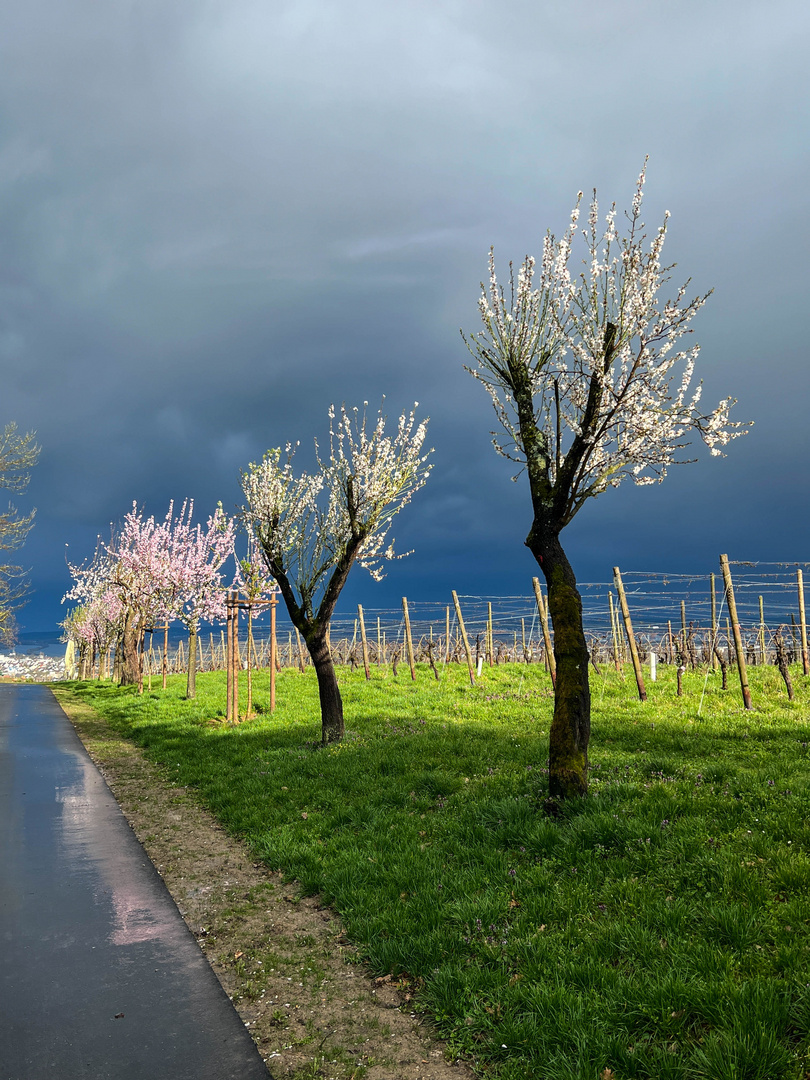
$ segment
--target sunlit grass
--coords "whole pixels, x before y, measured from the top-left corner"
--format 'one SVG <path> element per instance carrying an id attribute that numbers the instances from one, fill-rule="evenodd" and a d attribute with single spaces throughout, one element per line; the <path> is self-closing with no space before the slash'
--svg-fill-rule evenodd
<path id="1" fill-rule="evenodd" d="M 375 972 L 407 973 L 453 1050 L 473 1055 L 492 1077 L 596 1078 L 607 1069 L 622 1077 L 766 1080 L 803 1077 L 810 1068 L 810 688 L 796 671 L 797 701 L 788 704 L 775 669 L 750 671 L 755 712 L 744 713 L 738 689 L 719 691 L 719 675 L 706 677 L 688 673 L 683 698 L 675 697 L 674 674 L 664 669 L 641 705 L 632 679 L 610 671 L 594 677 L 591 796 L 567 805 L 560 820 L 543 815 L 552 695 L 547 675 L 532 666 L 489 667 L 473 689 L 464 669 L 448 668 L 438 684 L 429 669 L 418 670 L 415 685 L 406 671 L 341 672 L 348 733 L 342 744 L 321 749 L 316 686 L 311 672 L 283 671 L 278 680 L 278 710 L 235 727 L 224 724 L 224 675 L 198 675 L 198 700 L 184 701 L 185 677 L 144 696 L 106 684 L 75 684 L 70 688 L 187 784 L 263 860 L 333 903 Z M 257 701 L 267 703 L 267 675 L 257 677 Z"/>

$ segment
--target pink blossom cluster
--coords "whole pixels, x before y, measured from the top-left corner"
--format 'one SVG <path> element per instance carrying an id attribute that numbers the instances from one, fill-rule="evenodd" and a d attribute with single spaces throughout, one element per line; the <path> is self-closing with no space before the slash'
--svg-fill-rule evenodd
<path id="1" fill-rule="evenodd" d="M 196 632 L 200 622 L 225 618 L 225 590 L 220 570 L 233 552 L 235 524 L 218 508 L 205 527 L 192 524 L 193 502 L 185 501 L 176 519 L 172 503 L 163 521 L 145 517 L 135 503 L 125 518 L 119 534 L 108 544 L 100 544 L 92 562 L 78 566 L 69 565 L 75 583 L 63 600 L 78 600 L 81 606 L 69 619 L 71 635 L 103 649 L 120 633 L 126 619 L 133 630 L 145 630 L 177 619 Z"/>

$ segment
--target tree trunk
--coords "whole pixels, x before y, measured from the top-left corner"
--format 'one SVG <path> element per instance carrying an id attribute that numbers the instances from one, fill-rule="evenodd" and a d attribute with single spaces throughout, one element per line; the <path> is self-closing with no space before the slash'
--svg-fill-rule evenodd
<path id="1" fill-rule="evenodd" d="M 343 737 L 345 731 L 342 700 L 330 651 L 326 641 L 325 630 L 307 638 L 306 642 L 317 675 L 322 721 L 322 741 L 323 745 L 338 741 Z"/>
<path id="2" fill-rule="evenodd" d="M 589 656 L 583 625 L 582 604 L 574 573 L 556 535 L 537 538 L 532 534 L 529 545 L 545 576 L 548 592 L 548 607 L 554 631 L 554 656 L 556 664 L 556 679 L 553 717 L 550 734 L 549 759 L 549 787 L 551 800 L 558 800 L 587 794 L 588 784 L 588 746 L 590 734 L 590 693 L 588 672 Z"/>
<path id="3" fill-rule="evenodd" d="M 120 671 L 120 685 L 137 685 L 139 678 L 139 661 L 136 631 L 134 627 L 131 613 L 127 613 L 124 626 L 121 643 L 122 661 Z"/>
<path id="4" fill-rule="evenodd" d="M 196 680 L 197 658 L 197 627 L 189 628 L 189 654 L 186 699 L 194 699 L 196 696 Z"/>

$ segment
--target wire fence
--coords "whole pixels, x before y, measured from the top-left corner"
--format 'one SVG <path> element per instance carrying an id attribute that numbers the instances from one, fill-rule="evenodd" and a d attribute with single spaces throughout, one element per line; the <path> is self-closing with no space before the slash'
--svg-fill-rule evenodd
<path id="1" fill-rule="evenodd" d="M 458 594 L 458 609 L 452 600 L 410 601 L 397 608 L 363 608 L 337 612 L 331 621 L 330 642 L 334 662 L 355 667 L 365 663 L 395 666 L 408 660 L 408 635 L 415 663 L 467 663 L 460 613 L 473 661 L 548 663 L 541 613 L 532 587 L 525 594 L 515 596 Z M 660 662 L 695 667 L 711 662 L 716 651 L 730 663 L 736 655 L 722 575 L 624 571 L 621 575 L 640 657 L 646 661 L 653 652 Z M 803 574 L 810 563 L 732 562 L 731 569 L 742 644 L 748 664 L 776 663 L 780 647 L 786 649 L 790 663 L 802 656 Z M 621 618 L 616 580 L 579 583 L 585 632 L 593 662 L 623 664 L 629 660 L 627 635 Z M 283 667 L 308 666 L 307 648 L 279 605 L 277 635 L 277 665 Z M 225 634 L 219 627 L 200 634 L 198 664 L 204 670 L 225 667 Z M 251 662 L 260 667 L 270 663 L 269 621 L 265 613 L 253 620 Z M 167 661 L 171 671 L 185 670 L 188 649 L 181 640 L 170 646 Z M 144 645 L 148 665 L 156 671 L 162 664 L 161 644 L 156 637 Z M 247 647 L 243 622 L 241 652 L 243 666 L 247 666 Z M 553 649 L 553 627 L 549 624 L 550 641 Z"/>

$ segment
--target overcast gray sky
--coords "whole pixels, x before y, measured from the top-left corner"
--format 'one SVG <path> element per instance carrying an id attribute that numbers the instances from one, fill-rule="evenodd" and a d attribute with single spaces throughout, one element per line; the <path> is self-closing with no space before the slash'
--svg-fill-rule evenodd
<path id="1" fill-rule="evenodd" d="M 613 563 L 635 569 L 714 571 L 719 551 L 747 559 L 808 559 L 807 400 L 808 92 L 810 8 L 797 0 L 543 2 L 313 0 L 31 1 L 0 8 L 0 350 L 3 419 L 36 429 L 44 451 L 26 500 L 40 510 L 25 553 L 37 592 L 21 620 L 29 629 L 50 628 L 62 617 L 65 542 L 78 561 L 135 500 L 160 517 L 171 498 L 194 497 L 201 516 L 239 502 L 238 472 L 270 446 L 324 434 L 328 403 L 386 399 L 391 414 L 416 400 L 431 419 L 435 474 L 394 529 L 400 546 L 417 549 L 377 587 L 355 570 L 345 603 L 447 598 L 449 590 L 493 594 L 527 589 L 536 567 L 522 545 L 529 523 L 528 493 L 490 449 L 491 406 L 467 374 L 459 327 L 476 330 L 478 289 L 491 243 L 501 266 L 539 248 L 546 229 L 562 232 L 577 190 L 598 187 L 602 202 L 628 207 L 645 154 L 650 156 L 644 218 L 653 225 L 670 209 L 667 255 L 699 291 L 716 290 L 694 323 L 707 401 L 737 396 L 736 417 L 757 422 L 727 456 L 674 471 L 661 487 L 612 492 L 584 509 L 569 531 L 569 551 L 581 580 L 608 580 Z"/>

